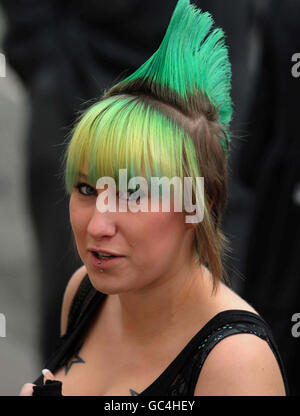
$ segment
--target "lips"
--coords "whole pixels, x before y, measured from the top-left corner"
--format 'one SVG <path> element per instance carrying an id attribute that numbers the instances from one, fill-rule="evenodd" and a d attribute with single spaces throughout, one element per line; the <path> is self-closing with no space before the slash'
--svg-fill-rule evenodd
<path id="1" fill-rule="evenodd" d="M 99 259 L 96 254 L 94 250 L 93 251 L 89 251 L 89 260 L 92 264 L 92 265 L 98 269 L 102 269 L 104 270 L 117 265 L 118 264 L 123 260 L 124 260 L 125 256 L 115 256 L 110 258 L 104 259 Z"/>
<path id="2" fill-rule="evenodd" d="M 99 260 L 104 260 L 110 258 L 117 257 L 112 255 L 107 255 L 105 252 L 105 255 L 102 251 L 101 253 L 95 251 L 93 252 Z"/>
<path id="3" fill-rule="evenodd" d="M 116 257 L 123 257 L 123 255 L 113 250 L 108 250 L 100 248 L 96 248 L 90 247 L 92 248 L 88 248 L 88 251 L 94 252 L 107 254 L 108 255 L 112 255 Z"/>

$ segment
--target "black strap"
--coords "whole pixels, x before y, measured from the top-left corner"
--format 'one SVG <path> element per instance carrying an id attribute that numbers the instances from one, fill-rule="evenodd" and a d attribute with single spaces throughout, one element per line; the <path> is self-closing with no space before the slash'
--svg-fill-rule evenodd
<path id="1" fill-rule="evenodd" d="M 68 316 L 67 329 L 66 333 L 59 338 L 56 348 L 54 348 L 53 352 L 44 365 L 44 368 L 48 368 L 53 372 L 58 368 L 66 364 L 71 357 L 78 346 L 78 340 L 80 340 L 82 329 L 79 324 L 80 322 L 83 328 L 87 327 L 92 316 L 97 313 L 105 295 L 95 289 L 90 282 L 88 275 L 85 275 L 76 292 L 73 299 Z M 43 384 L 43 376 L 39 374 L 39 377 L 32 383 L 42 386 Z"/>
<path id="2" fill-rule="evenodd" d="M 146 389 L 139 395 L 156 395 L 158 391 L 160 394 L 164 394 L 166 387 L 170 381 L 173 381 L 185 365 L 190 366 L 188 362 L 193 354 L 193 352 L 197 350 L 202 341 L 206 339 L 210 335 L 212 331 L 227 324 L 244 322 L 247 323 L 258 324 L 265 333 L 270 342 L 271 349 L 274 351 L 279 363 L 285 386 L 287 395 L 289 395 L 289 388 L 284 366 L 270 327 L 268 323 L 260 316 L 249 311 L 232 309 L 220 312 L 211 319 L 192 339 L 164 372 Z M 195 380 L 193 375 L 191 375 L 193 383 Z"/>
<path id="3" fill-rule="evenodd" d="M 70 309 L 68 317 L 67 330 L 66 332 L 68 333 L 72 332 L 77 325 L 90 302 L 96 292 L 96 290 L 91 283 L 88 275 L 85 275 L 78 288 L 73 299 Z"/>

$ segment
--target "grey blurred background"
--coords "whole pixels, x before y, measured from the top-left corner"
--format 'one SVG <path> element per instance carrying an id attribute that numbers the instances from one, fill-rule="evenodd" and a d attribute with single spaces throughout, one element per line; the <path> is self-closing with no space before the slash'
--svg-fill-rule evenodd
<path id="1" fill-rule="evenodd" d="M 6 316 L 6 337 L 0 337 L 0 396 L 7 395 L 18 395 L 21 388 L 25 381 L 31 381 L 40 371 L 41 360 L 38 348 L 38 327 L 37 300 L 39 280 L 34 237 L 26 205 L 24 191 L 24 173 L 26 161 L 24 157 L 24 133 L 27 127 L 28 119 L 28 98 L 18 78 L 7 64 L 6 69 L 6 78 L 0 77 L 0 220 L 1 237 L 0 262 L 0 278 L 1 282 L 0 297 L 0 312 Z M 0 44 L 5 29 L 3 15 L 0 8 Z"/>

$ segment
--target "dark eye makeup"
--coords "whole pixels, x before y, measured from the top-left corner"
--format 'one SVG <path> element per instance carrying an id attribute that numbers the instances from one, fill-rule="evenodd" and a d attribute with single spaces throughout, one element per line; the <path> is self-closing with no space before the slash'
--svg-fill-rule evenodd
<path id="1" fill-rule="evenodd" d="M 88 196 L 97 195 L 97 193 L 95 189 L 91 186 L 86 183 L 81 182 L 75 185 L 75 187 L 81 195 Z M 84 188 L 86 188 L 86 191 L 83 191 Z"/>
<path id="2" fill-rule="evenodd" d="M 79 183 L 75 185 L 75 187 L 81 195 L 86 196 L 97 196 L 97 192 L 95 188 L 86 183 L 82 182 L 79 182 Z M 131 200 L 131 195 L 138 189 L 133 189 L 135 190 L 128 190 L 127 193 L 127 199 L 125 195 L 125 197 L 126 199 Z M 119 192 L 117 189 L 117 195 L 119 198 Z M 140 195 L 137 200 L 138 202 L 140 199 Z M 122 198 L 124 198 L 124 196 L 122 193 Z M 85 190 L 82 189 L 86 188 L 85 189 Z"/>

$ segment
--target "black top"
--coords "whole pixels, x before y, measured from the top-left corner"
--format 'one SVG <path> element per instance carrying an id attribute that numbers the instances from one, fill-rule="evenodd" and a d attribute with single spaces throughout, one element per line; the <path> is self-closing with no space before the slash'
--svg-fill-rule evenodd
<path id="1" fill-rule="evenodd" d="M 239 333 L 251 333 L 267 341 L 279 364 L 283 378 L 287 395 L 290 395 L 286 376 L 282 360 L 270 328 L 263 318 L 254 313 L 242 310 L 227 310 L 217 314 L 201 329 L 195 335 L 178 355 L 154 382 L 139 395 L 144 396 L 192 396 L 202 367 L 206 358 L 215 345 L 224 338 Z M 66 334 L 60 338 L 59 343 L 53 354 L 46 363 L 44 367 L 54 372 L 62 366 L 67 364 L 74 354 L 78 353 L 83 343 L 85 333 L 96 316 L 106 295 L 98 291 L 92 286 L 87 274 L 81 283 L 71 306 Z M 50 385 L 36 388 L 34 395 L 48 395 L 45 391 Z M 41 376 L 33 383 L 39 386 L 43 386 L 43 376 Z M 61 394 L 61 383 L 57 384 L 57 395 Z M 53 385 L 52 390 L 49 394 L 53 395 Z"/>

